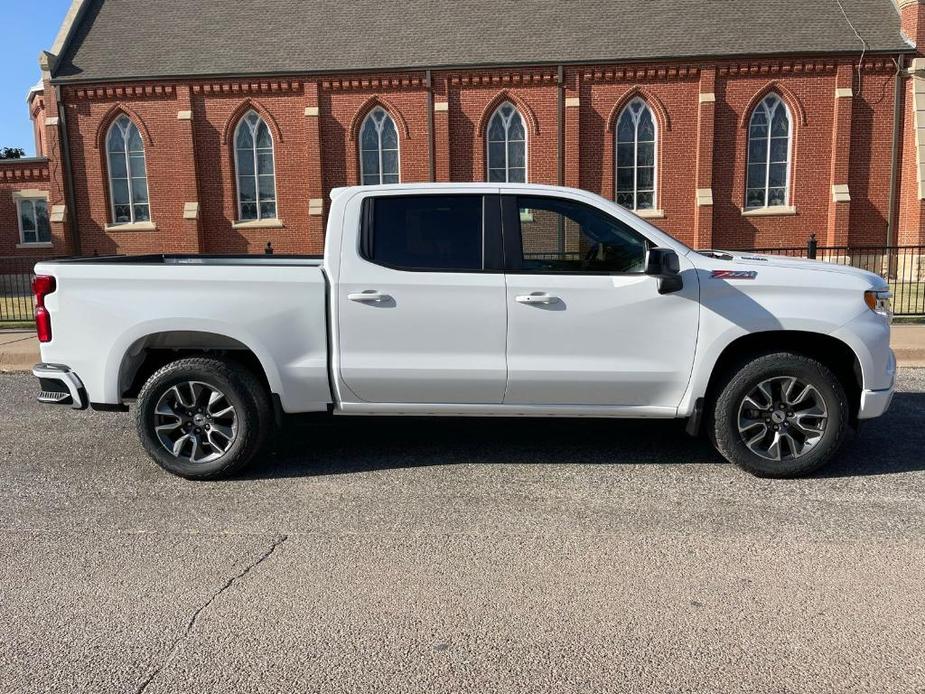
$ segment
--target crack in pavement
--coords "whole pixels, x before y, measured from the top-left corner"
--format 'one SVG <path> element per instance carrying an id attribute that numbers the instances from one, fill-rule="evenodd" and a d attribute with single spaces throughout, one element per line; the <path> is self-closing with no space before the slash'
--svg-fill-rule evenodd
<path id="1" fill-rule="evenodd" d="M 268 559 L 274 553 L 276 549 L 288 539 L 288 535 L 277 535 L 270 547 L 259 557 L 248 565 L 242 570 L 230 578 L 199 607 L 193 613 L 188 621 L 184 630 L 174 641 L 169 652 L 161 664 L 151 671 L 135 690 L 135 694 L 142 694 L 164 668 L 170 664 L 178 652 L 180 646 L 190 634 L 195 627 L 200 615 L 221 595 L 239 580 L 246 576 L 249 572 Z"/>

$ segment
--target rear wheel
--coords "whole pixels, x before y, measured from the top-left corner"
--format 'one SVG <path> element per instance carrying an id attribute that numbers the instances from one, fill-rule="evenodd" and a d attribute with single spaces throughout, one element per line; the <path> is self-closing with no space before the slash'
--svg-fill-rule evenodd
<path id="1" fill-rule="evenodd" d="M 174 474 L 191 479 L 208 479 L 230 474 L 246 465 L 260 449 L 271 423 L 269 399 L 264 385 L 245 367 L 228 361 L 212 358 L 190 358 L 176 361 L 164 366 L 149 378 L 139 393 L 135 415 L 136 428 L 143 447 L 160 466 Z"/>
<path id="2" fill-rule="evenodd" d="M 717 398 L 714 406 L 710 433 L 717 450 L 731 462 L 759 476 L 787 478 L 807 474 L 827 463 L 837 451 L 845 437 L 850 414 L 844 388 L 832 371 L 815 359 L 791 353 L 773 353 L 750 360 L 733 373 Z"/>

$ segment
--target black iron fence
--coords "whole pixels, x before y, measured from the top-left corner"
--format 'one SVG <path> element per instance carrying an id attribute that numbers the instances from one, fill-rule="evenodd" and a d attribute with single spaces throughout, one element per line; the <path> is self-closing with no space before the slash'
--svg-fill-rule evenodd
<path id="1" fill-rule="evenodd" d="M 912 316 L 925 315 L 925 246 L 819 246 L 813 234 L 805 246 L 795 247 L 761 248 L 741 249 L 753 253 L 813 259 L 863 269 L 882 276 L 889 283 L 893 296 L 893 309 L 896 316 Z"/>
<path id="2" fill-rule="evenodd" d="M 34 318 L 34 309 L 31 286 L 34 264 L 48 257 L 0 257 L 0 326 L 24 322 L 31 322 Z"/>

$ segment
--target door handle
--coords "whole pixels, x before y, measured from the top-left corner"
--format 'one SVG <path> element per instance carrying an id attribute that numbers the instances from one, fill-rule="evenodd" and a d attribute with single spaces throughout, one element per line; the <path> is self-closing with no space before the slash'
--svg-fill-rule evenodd
<path id="1" fill-rule="evenodd" d="M 561 298 L 545 293 L 535 293 L 527 295 L 520 295 L 515 297 L 516 302 L 524 304 L 541 304 L 546 305 L 558 303 Z"/>
<path id="2" fill-rule="evenodd" d="M 347 295 L 347 298 L 352 301 L 361 302 L 383 302 L 391 300 L 392 296 L 376 291 L 371 290 L 358 293 L 352 293 Z"/>

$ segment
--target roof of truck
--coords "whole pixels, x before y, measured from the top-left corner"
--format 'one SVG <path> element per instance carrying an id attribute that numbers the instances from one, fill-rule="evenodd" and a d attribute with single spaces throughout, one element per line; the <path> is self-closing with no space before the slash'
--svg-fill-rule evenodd
<path id="1" fill-rule="evenodd" d="M 374 2 L 330 2 L 326 0 L 210 0 L 204 3 L 179 0 L 76 0 L 54 48 L 61 53 L 52 73 L 56 81 L 106 81 L 194 76 L 275 75 L 425 68 L 591 63 L 701 57 L 908 51 L 912 48 L 902 34 L 895 0 L 575 0 L 378 0 Z"/>

